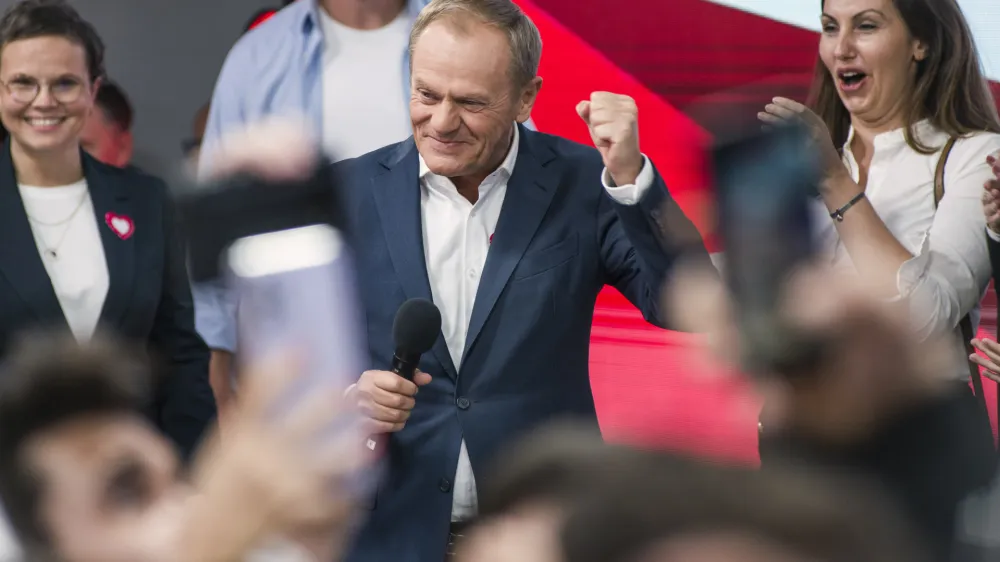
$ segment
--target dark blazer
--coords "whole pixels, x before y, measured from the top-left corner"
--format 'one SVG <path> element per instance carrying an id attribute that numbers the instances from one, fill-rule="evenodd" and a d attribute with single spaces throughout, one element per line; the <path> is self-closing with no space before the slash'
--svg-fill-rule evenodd
<path id="1" fill-rule="evenodd" d="M 656 325 L 666 325 L 659 303 L 662 283 L 682 253 L 710 262 L 695 228 L 670 197 L 658 172 L 652 187 L 637 206 L 617 205 L 601 186 L 602 159 L 595 149 L 521 127 L 519 151 L 478 289 L 461 366 L 453 365 L 443 337 L 422 357 L 420 369 L 432 375 L 434 381 L 418 392 L 415 409 L 403 430 L 390 436 L 388 469 L 378 491 L 373 512 L 357 538 L 348 560 L 368 562 L 444 561 L 452 501 L 452 484 L 464 436 L 476 477 L 485 478 L 492 458 L 503 446 L 549 420 L 570 416 L 597 422 L 588 369 L 590 332 L 596 297 L 605 285 L 614 285 Z M 431 298 L 422 239 L 417 149 L 412 138 L 337 165 L 358 263 L 372 368 L 388 370 L 393 353 L 392 322 L 398 308 L 407 298 Z"/>
<path id="2" fill-rule="evenodd" d="M 208 382 L 208 349 L 195 331 L 192 302 L 183 252 L 175 228 L 172 203 L 164 183 L 155 177 L 102 164 L 82 151 L 84 169 L 101 235 L 109 274 L 109 289 L 99 319 L 98 330 L 108 330 L 129 341 L 147 345 L 153 357 L 165 363 L 164 378 L 157 383 L 155 403 L 150 406 L 150 415 L 158 427 L 178 445 L 183 454 L 189 455 L 216 414 L 214 397 Z M 13 338 L 25 329 L 69 329 L 39 254 L 18 189 L 8 141 L 0 155 L 0 238 L 5 241 L 0 245 L 0 358 L 4 355 Z M 105 214 L 111 212 L 132 218 L 135 234 L 123 240 L 105 224 Z"/>

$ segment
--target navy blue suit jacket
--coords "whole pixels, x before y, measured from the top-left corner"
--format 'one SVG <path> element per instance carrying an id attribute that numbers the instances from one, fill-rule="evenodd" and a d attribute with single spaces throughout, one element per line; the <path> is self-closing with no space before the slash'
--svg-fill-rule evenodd
<path id="1" fill-rule="evenodd" d="M 349 560 L 367 562 L 444 561 L 452 501 L 452 485 L 464 436 L 475 475 L 484 477 L 494 454 L 504 445 L 553 418 L 576 417 L 597 422 L 588 369 L 590 331 L 596 297 L 605 285 L 614 285 L 656 325 L 665 325 L 659 304 L 661 285 L 682 252 L 709 259 L 697 231 L 670 197 L 658 172 L 652 187 L 637 206 L 617 205 L 601 186 L 602 161 L 597 150 L 521 127 L 519 151 L 477 292 L 461 366 L 453 364 L 442 336 L 419 366 L 434 379 L 418 393 L 415 408 L 404 429 L 390 437 L 388 471 L 377 492 L 375 506 L 356 541 Z M 422 240 L 418 155 L 413 139 L 337 164 L 357 255 L 372 368 L 387 370 L 393 353 L 391 327 L 396 310 L 407 298 L 431 298 Z"/>
<path id="2" fill-rule="evenodd" d="M 99 319 L 98 330 L 107 330 L 128 341 L 147 345 L 152 355 L 166 366 L 148 413 L 157 426 L 176 443 L 183 455 L 189 456 L 216 412 L 214 397 L 208 382 L 208 350 L 194 329 L 193 309 L 184 256 L 176 231 L 171 200 L 163 181 L 138 172 L 105 165 L 82 152 L 85 173 L 104 248 L 109 275 L 109 288 Z M 25 330 L 70 330 L 37 249 L 18 188 L 8 142 L 0 153 L 0 238 L 5 241 L 0 245 L 0 357 L 4 356 L 13 340 Z M 134 221 L 134 234 L 124 241 L 106 225 L 105 214 L 111 212 L 129 217 Z"/>

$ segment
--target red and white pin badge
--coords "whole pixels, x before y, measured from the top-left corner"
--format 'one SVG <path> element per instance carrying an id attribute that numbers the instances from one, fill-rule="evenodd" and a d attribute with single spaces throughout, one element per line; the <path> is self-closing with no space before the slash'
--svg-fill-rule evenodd
<path id="1" fill-rule="evenodd" d="M 105 219 L 107 226 L 118 235 L 122 240 L 126 240 L 132 236 L 135 230 L 134 223 L 130 217 L 124 215 L 120 215 L 113 212 L 106 212 Z"/>
<path id="2" fill-rule="evenodd" d="M 492 241 L 495 233 L 489 236 L 488 243 L 490 246 L 492 243 Z"/>

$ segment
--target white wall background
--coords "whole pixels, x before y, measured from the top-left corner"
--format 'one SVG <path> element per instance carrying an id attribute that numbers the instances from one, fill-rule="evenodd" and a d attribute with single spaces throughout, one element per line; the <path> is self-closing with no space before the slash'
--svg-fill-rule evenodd
<path id="1" fill-rule="evenodd" d="M 280 5 L 280 0 L 70 0 L 71 4 L 98 29 L 106 44 L 106 64 L 109 76 L 126 90 L 135 108 L 136 165 L 155 173 L 168 174 L 174 171 L 181 156 L 180 141 L 190 136 L 191 123 L 196 110 L 209 100 L 219 70 L 226 54 L 253 13 L 263 7 Z M 15 0 L 0 0 L 0 10 L 6 10 Z"/>

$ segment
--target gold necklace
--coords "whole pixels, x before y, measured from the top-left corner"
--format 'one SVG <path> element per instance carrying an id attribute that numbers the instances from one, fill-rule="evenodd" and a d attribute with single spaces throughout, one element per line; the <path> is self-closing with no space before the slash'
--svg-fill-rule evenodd
<path id="1" fill-rule="evenodd" d="M 36 232 L 37 237 L 44 249 L 43 254 L 54 260 L 58 258 L 58 252 L 67 235 L 69 228 L 70 230 L 72 220 L 83 206 L 89 192 L 86 189 L 74 209 L 67 218 L 51 223 L 42 221 L 28 214 L 29 220 L 37 224 L 51 227 L 65 225 L 57 243 L 53 247 L 48 244 L 40 232 Z"/>

